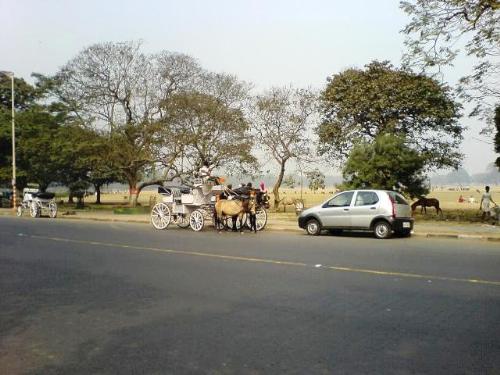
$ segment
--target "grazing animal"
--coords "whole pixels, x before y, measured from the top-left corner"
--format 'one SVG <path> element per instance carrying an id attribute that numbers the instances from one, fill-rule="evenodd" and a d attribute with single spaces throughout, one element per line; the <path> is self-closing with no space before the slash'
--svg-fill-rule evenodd
<path id="1" fill-rule="evenodd" d="M 426 215 L 426 207 L 433 207 L 436 209 L 436 213 L 442 215 L 442 211 L 440 207 L 439 200 L 435 198 L 427 198 L 424 197 L 420 198 L 415 202 L 411 205 L 412 212 L 414 212 L 416 208 L 416 207 L 421 206 L 421 214 L 423 211 Z"/>
<path id="2" fill-rule="evenodd" d="M 295 207 L 296 208 L 298 203 L 302 202 L 298 199 L 290 197 L 285 197 L 279 201 L 279 205 L 282 205 L 283 207 L 283 212 L 286 212 L 286 207 L 290 205 Z"/>

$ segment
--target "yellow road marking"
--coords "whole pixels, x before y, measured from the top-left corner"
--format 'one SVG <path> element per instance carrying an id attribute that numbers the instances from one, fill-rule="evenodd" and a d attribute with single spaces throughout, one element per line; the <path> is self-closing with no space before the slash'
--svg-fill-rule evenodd
<path id="1" fill-rule="evenodd" d="M 50 237 L 34 235 L 24 235 L 22 236 L 38 239 L 62 242 L 84 244 L 96 246 L 131 249 L 132 250 L 143 250 L 171 254 L 187 255 L 229 260 L 250 262 L 271 264 L 312 268 L 323 268 L 328 270 L 384 276 L 407 278 L 446 281 L 487 285 L 500 286 L 500 281 L 448 277 L 432 275 L 427 275 L 412 273 L 385 271 L 357 268 L 322 265 L 306 264 L 308 263 L 286 261 L 261 258 L 255 258 L 239 256 L 235 256 L 201 252 L 178 250 L 150 247 L 139 246 L 116 243 L 101 242 L 95 241 L 79 240 L 56 237 Z"/>

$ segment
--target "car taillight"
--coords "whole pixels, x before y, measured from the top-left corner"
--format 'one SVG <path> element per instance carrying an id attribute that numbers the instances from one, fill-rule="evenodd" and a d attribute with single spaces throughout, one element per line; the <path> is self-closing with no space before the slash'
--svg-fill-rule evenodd
<path id="1" fill-rule="evenodd" d="M 392 205 L 392 215 L 394 219 L 396 216 L 396 203 L 393 197 L 389 194 L 388 195 Z"/>

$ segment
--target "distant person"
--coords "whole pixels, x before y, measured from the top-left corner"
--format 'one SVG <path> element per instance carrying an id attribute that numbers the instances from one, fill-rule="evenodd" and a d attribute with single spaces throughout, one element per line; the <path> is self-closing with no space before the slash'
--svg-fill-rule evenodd
<path id="1" fill-rule="evenodd" d="M 464 201 L 464 199 L 462 195 L 460 195 L 458 201 L 459 203 L 463 203 Z"/>
<path id="2" fill-rule="evenodd" d="M 481 198 L 480 207 L 481 208 L 479 209 L 483 211 L 482 215 L 482 219 L 483 221 L 487 215 L 489 219 L 491 210 L 490 206 L 490 202 L 494 204 L 496 207 L 496 203 L 493 200 L 490 191 L 490 187 L 486 185 L 485 190 L 485 194 L 484 192 Z"/>

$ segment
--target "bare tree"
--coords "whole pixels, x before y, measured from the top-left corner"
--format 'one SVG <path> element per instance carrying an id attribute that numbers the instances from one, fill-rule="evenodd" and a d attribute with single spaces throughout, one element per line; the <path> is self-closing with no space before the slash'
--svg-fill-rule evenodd
<path id="1" fill-rule="evenodd" d="M 202 69 L 193 58 L 185 55 L 165 51 L 154 55 L 145 55 L 140 50 L 141 42 L 126 42 L 122 43 L 102 43 L 86 48 L 66 64 L 57 75 L 58 83 L 58 94 L 87 127 L 102 129 L 108 136 L 112 147 L 109 157 L 125 177 L 130 188 L 132 204 L 136 204 L 138 195 L 143 188 L 152 184 L 157 184 L 176 175 L 175 163 L 182 151 L 177 137 L 162 138 L 162 128 L 157 122 L 165 116 L 160 104 L 176 92 L 191 90 L 199 84 L 200 77 L 204 74 Z M 144 180 L 148 170 L 153 168 L 162 170 L 161 176 L 154 175 L 152 179 Z"/>
<path id="2" fill-rule="evenodd" d="M 310 148 L 311 130 L 312 121 L 317 109 L 317 95 L 308 89 L 295 89 L 290 87 L 273 88 L 262 95 L 257 96 L 255 102 L 252 113 L 253 119 L 253 130 L 256 141 L 256 146 L 272 158 L 279 165 L 279 172 L 273 187 L 275 209 L 279 204 L 279 190 L 285 174 L 287 162 L 293 159 L 300 161 L 313 159 L 313 153 Z"/>

